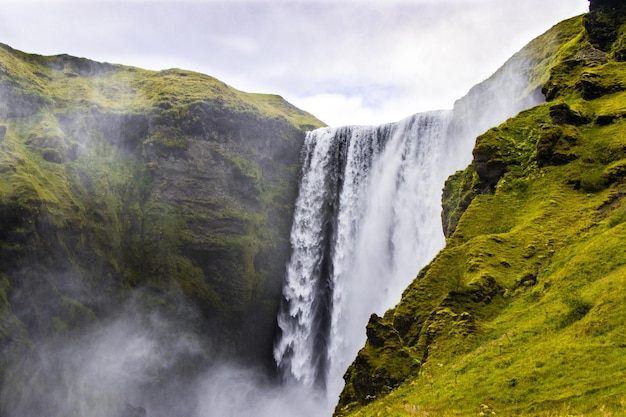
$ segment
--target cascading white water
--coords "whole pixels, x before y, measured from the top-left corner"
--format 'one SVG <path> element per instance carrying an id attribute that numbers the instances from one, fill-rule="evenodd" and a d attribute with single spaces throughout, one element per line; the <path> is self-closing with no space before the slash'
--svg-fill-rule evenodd
<path id="1" fill-rule="evenodd" d="M 439 194 L 447 173 L 440 169 L 450 112 L 430 112 L 413 116 L 398 123 L 374 127 L 349 127 L 320 129 L 309 133 L 305 141 L 303 173 L 299 198 L 296 204 L 291 240 L 294 251 L 288 266 L 284 295 L 287 302 L 278 320 L 283 335 L 276 345 L 275 359 L 285 375 L 311 386 L 326 387 L 330 396 L 339 395 L 341 376 L 365 339 L 364 327 L 371 312 L 381 313 L 399 298 L 401 291 L 443 244 L 444 240 L 439 221 Z"/>
<path id="2" fill-rule="evenodd" d="M 345 170 L 345 179 L 340 196 L 340 213 L 338 217 L 338 233 L 333 254 L 334 273 L 332 277 L 333 288 L 332 315 L 328 347 L 328 393 L 333 396 L 338 395 L 342 386 L 342 375 L 365 340 L 364 328 L 371 313 L 381 314 L 400 299 L 401 292 L 443 245 L 444 238 L 440 225 L 440 209 L 439 198 L 441 187 L 447 174 L 440 169 L 440 160 L 445 144 L 444 138 L 449 120 L 449 112 L 432 112 L 413 116 L 395 124 L 387 125 L 380 131 L 378 148 L 362 142 L 366 134 L 353 136 L 351 143 L 356 150 L 348 155 L 355 155 L 356 164 L 347 163 Z M 371 158 L 363 158 L 367 163 L 361 162 L 361 147 L 376 149 Z"/>
<path id="3" fill-rule="evenodd" d="M 471 160 L 471 151 L 476 136 L 522 110 L 543 101 L 543 97 L 528 89 L 528 64 L 520 53 L 512 58 L 489 80 L 476 87 L 455 104 L 454 110 L 423 113 L 412 116 L 399 122 L 378 126 L 354 126 L 319 129 L 308 133 L 303 150 L 303 165 L 300 192 L 296 204 L 291 235 L 292 252 L 283 289 L 284 303 L 277 319 L 281 332 L 274 349 L 274 358 L 284 378 L 326 394 L 327 406 L 331 410 L 343 386 L 342 375 L 365 341 L 365 326 L 371 313 L 381 314 L 400 299 L 401 292 L 445 243 L 441 225 L 441 190 L 447 177 L 456 170 L 464 168 Z"/>

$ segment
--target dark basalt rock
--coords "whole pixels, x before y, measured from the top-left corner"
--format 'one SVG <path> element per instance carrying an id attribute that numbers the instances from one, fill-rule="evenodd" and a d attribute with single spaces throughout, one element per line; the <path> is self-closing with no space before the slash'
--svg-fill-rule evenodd
<path id="1" fill-rule="evenodd" d="M 372 314 L 370 318 L 366 328 L 366 332 L 369 343 L 373 346 L 378 348 L 384 346 L 386 340 L 390 340 L 392 338 L 398 338 L 397 333 L 393 327 L 390 323 L 384 323 L 378 315 Z"/>
<path id="2" fill-rule="evenodd" d="M 590 120 L 579 113 L 571 109 L 568 104 L 562 103 L 550 107 L 549 111 L 552 122 L 558 125 L 563 125 L 567 124 L 576 126 L 585 124 L 590 122 Z"/>
<path id="3" fill-rule="evenodd" d="M 115 71 L 119 67 L 109 63 L 103 63 L 84 58 L 76 57 L 64 54 L 53 56 L 48 58 L 48 66 L 53 69 L 64 72 L 67 77 L 86 77 L 100 75 L 107 72 Z"/>
<path id="4" fill-rule="evenodd" d="M 608 94 L 611 94 L 623 90 L 623 86 L 603 80 L 601 75 L 587 73 L 582 76 L 580 80 L 576 85 L 577 88 L 580 92 L 582 97 L 586 100 L 593 100 Z"/>
<path id="5" fill-rule="evenodd" d="M 64 158 L 62 154 L 56 149 L 46 149 L 42 150 L 42 156 L 45 161 L 57 164 L 60 164 L 64 162 Z"/>
<path id="6" fill-rule="evenodd" d="M 584 16 L 583 23 L 592 45 L 603 51 L 609 51 L 613 43 L 617 40 L 619 27 L 626 19 L 626 5 L 623 1 L 617 0 L 594 0 L 590 2 L 590 12 Z"/>
<path id="7" fill-rule="evenodd" d="M 624 5 L 622 0 L 590 0 L 590 5 L 589 7 L 590 11 L 593 11 L 604 8 L 616 8 Z"/>
<path id="8" fill-rule="evenodd" d="M 355 403 L 365 404 L 373 400 L 377 395 L 388 392 L 395 388 L 409 377 L 419 371 L 419 364 L 404 347 L 404 342 L 392 323 L 386 318 L 372 314 L 367 327 L 368 342 L 365 348 L 360 352 L 345 374 L 346 387 L 342 393 L 335 411 L 335 415 L 341 415 L 346 408 Z"/>
<path id="9" fill-rule="evenodd" d="M 481 192 L 487 194 L 492 193 L 497 183 L 506 171 L 506 167 L 505 163 L 499 160 L 490 160 L 487 155 L 479 154 L 474 156 L 474 168 L 481 180 Z"/>
<path id="10" fill-rule="evenodd" d="M 516 284 L 516 288 L 523 287 L 529 287 L 533 286 L 537 284 L 537 278 L 536 274 L 532 274 L 531 273 L 524 275 Z"/>
<path id="11" fill-rule="evenodd" d="M 618 183 L 623 183 L 626 176 L 626 163 L 621 163 L 617 162 L 619 163 L 614 164 L 606 169 L 604 174 L 606 185 Z"/>
<path id="12" fill-rule="evenodd" d="M 452 236 L 462 215 L 469 206 L 471 202 L 478 192 L 476 188 L 478 179 L 474 171 L 469 168 L 463 171 L 459 171 L 449 177 L 444 186 L 442 197 L 442 211 L 441 215 L 444 234 L 447 238 Z"/>
<path id="13" fill-rule="evenodd" d="M 596 125 L 605 126 L 613 123 L 618 119 L 618 115 L 614 115 L 610 114 L 612 115 L 598 115 L 595 120 Z"/>
<path id="14" fill-rule="evenodd" d="M 473 165 L 476 173 L 480 180 L 480 184 L 479 189 L 481 193 L 491 193 L 500 179 L 506 171 L 507 165 L 501 156 L 501 150 L 499 140 L 493 138 L 489 132 L 480 136 L 477 140 L 477 144 L 473 151 Z"/>

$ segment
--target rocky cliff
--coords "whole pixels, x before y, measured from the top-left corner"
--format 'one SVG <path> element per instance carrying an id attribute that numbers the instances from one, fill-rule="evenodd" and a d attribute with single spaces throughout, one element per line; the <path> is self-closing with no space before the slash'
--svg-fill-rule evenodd
<path id="1" fill-rule="evenodd" d="M 137 309 L 161 310 L 174 317 L 183 305 L 196 311 L 197 315 L 179 314 L 187 331 L 208 335 L 224 349 L 252 359 L 270 358 L 293 209 L 299 175 L 299 154 L 306 130 L 321 126 L 321 122 L 276 96 L 242 93 L 209 76 L 175 69 L 154 72 L 63 55 L 47 57 L 27 54 L 0 44 L 0 359 L 5 365 L 43 338 L 74 334 L 77 329 L 112 316 L 131 296 Z"/>
<path id="2" fill-rule="evenodd" d="M 560 23 L 519 52 L 531 58 L 534 83 L 539 86 L 547 101 L 478 136 L 471 165 L 450 177 L 443 192 L 443 222 L 447 237 L 446 246 L 404 292 L 399 304 L 381 317 L 373 314 L 367 326 L 367 342 L 344 376 L 346 383 L 335 415 L 620 415 L 625 412 L 626 339 L 623 334 L 626 317 L 626 222 L 626 56 L 626 30 L 624 8 L 620 2 L 591 2 L 591 13 Z"/>

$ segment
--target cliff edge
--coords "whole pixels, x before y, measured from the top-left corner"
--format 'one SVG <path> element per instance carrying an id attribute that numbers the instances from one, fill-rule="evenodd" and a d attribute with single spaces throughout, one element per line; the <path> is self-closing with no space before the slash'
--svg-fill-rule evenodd
<path id="1" fill-rule="evenodd" d="M 277 96 L 243 93 L 209 76 L 177 69 L 156 72 L 62 55 L 50 57 L 28 54 L 0 44 L 0 356 L 4 366 L 40 341 L 62 335 L 69 337 L 83 327 L 100 322 L 118 313 L 130 299 L 137 310 L 161 311 L 173 318 L 178 314 L 182 328 L 211 337 L 218 349 L 256 361 L 270 358 L 286 257 L 293 206 L 299 179 L 299 154 L 306 131 L 324 124 Z M 193 306 L 195 314 L 180 313 L 181 305 Z"/>

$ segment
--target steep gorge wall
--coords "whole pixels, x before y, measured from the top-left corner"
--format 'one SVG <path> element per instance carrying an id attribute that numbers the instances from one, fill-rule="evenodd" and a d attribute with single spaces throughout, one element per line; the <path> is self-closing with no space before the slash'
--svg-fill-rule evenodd
<path id="1" fill-rule="evenodd" d="M 209 337 L 225 350 L 256 360 L 271 357 L 273 333 L 288 249 L 288 237 L 299 175 L 299 155 L 305 132 L 323 123 L 276 96 L 242 93 L 208 76 L 180 70 L 155 72 L 66 56 L 45 57 L 23 53 L 0 44 L 0 348 L 3 362 L 11 361 L 39 340 L 60 335 L 70 335 L 82 326 L 94 324 L 116 314 L 129 299 L 138 311 L 162 310 L 173 318 L 190 304 L 196 315 L 178 314 L 183 328 Z"/>

